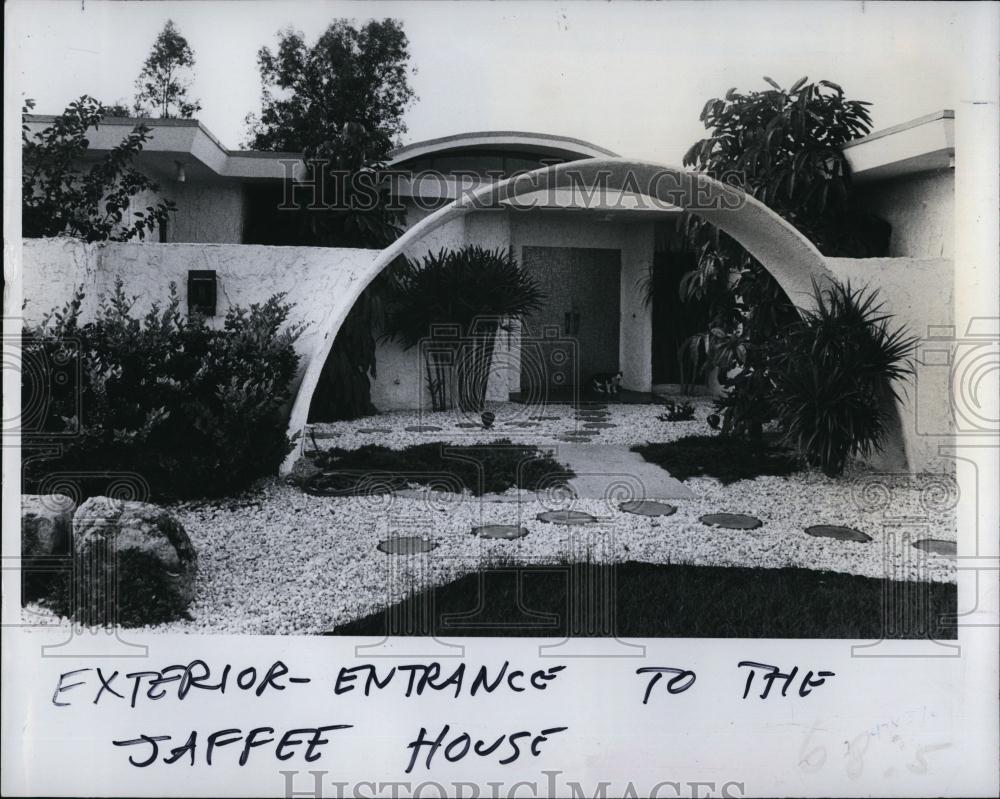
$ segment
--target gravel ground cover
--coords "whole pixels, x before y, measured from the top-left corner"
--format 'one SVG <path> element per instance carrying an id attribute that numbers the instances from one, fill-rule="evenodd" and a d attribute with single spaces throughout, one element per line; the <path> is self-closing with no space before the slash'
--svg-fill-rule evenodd
<path id="1" fill-rule="evenodd" d="M 451 444 L 467 444 L 487 442 L 503 438 L 539 446 L 555 446 L 566 433 L 585 433 L 594 437 L 594 443 L 617 444 L 627 447 L 652 441 L 670 441 L 687 436 L 713 433 L 706 420 L 713 408 L 711 397 L 689 398 L 696 408 L 694 420 L 686 422 L 663 422 L 656 419 L 666 411 L 661 404 L 607 404 L 609 418 L 607 423 L 585 410 L 592 404 L 582 402 L 580 414 L 576 405 L 559 404 L 487 403 L 487 410 L 497 415 L 492 428 L 483 430 L 479 413 L 468 413 L 456 410 L 438 412 L 422 411 L 395 411 L 350 421 L 315 424 L 310 426 L 320 448 L 338 447 L 350 449 L 373 443 L 395 449 L 430 441 L 439 441 Z M 436 427 L 441 429 L 421 432 L 406 427 Z M 306 449 L 313 447 L 307 431 Z M 616 427 L 592 427 L 612 422 Z M 373 429 L 379 432 L 360 432 Z"/>
<path id="2" fill-rule="evenodd" d="M 859 468 L 836 481 L 812 470 L 785 477 L 764 477 L 723 485 L 711 477 L 686 480 L 695 498 L 669 501 L 678 511 L 667 518 L 620 512 L 618 504 L 638 497 L 618 496 L 601 499 L 574 499 L 556 490 L 515 500 L 409 491 L 403 496 L 315 497 L 275 477 L 241 498 L 169 506 L 185 527 L 200 557 L 192 619 L 152 628 L 158 631 L 266 634 L 321 633 L 399 602 L 412 592 L 447 583 L 487 565 L 625 561 L 761 568 L 798 567 L 901 580 L 956 582 L 955 559 L 912 547 L 898 521 L 919 519 L 927 537 L 952 542 L 956 539 L 954 504 L 957 496 L 947 475 L 881 476 Z M 702 407 L 693 422 L 658 423 L 659 406 L 610 406 L 619 427 L 602 430 L 599 442 L 629 445 L 647 440 L 661 441 L 707 431 Z M 427 435 L 403 431 L 419 414 L 382 414 L 376 426 L 371 419 L 322 426 L 335 436 L 318 440 L 321 446 L 351 447 L 370 442 L 399 447 L 428 440 Z M 703 526 L 698 517 L 718 512 L 745 513 L 761 518 L 764 526 L 753 530 L 730 530 Z M 433 440 L 464 444 L 518 436 L 518 428 L 502 424 L 489 431 L 458 429 L 451 437 L 436 433 Z M 395 556 L 379 551 L 378 544 L 396 536 L 429 537 L 437 546 L 424 554 Z M 847 525 L 872 536 L 866 544 L 808 535 L 805 528 L 818 524 Z M 524 442 L 556 447 L 555 437 L 573 423 L 562 418 L 525 431 Z M 569 509 L 597 516 L 596 524 L 568 526 L 538 521 L 538 513 Z M 509 540 L 476 537 L 472 528 L 489 524 L 518 525 L 528 529 L 527 536 Z M 351 431 L 356 428 L 379 426 L 394 430 L 376 438 Z M 549 405 L 544 412 L 532 407 L 529 415 L 572 415 Z M 29 612 L 45 616 L 35 605 Z"/>

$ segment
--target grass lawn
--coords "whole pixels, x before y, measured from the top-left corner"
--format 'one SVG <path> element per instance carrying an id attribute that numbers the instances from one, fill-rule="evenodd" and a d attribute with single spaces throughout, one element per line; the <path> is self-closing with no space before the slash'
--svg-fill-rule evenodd
<path id="1" fill-rule="evenodd" d="M 653 443 L 632 447 L 647 461 L 659 465 L 680 481 L 692 477 L 713 477 L 726 484 L 762 476 L 786 476 L 802 469 L 802 464 L 793 454 L 771 442 L 765 441 L 758 445 L 734 437 L 718 435 L 695 435 L 664 443 Z"/>
<path id="2" fill-rule="evenodd" d="M 872 639 L 887 638 L 956 638 L 956 628 L 941 617 L 956 614 L 957 586 L 940 583 L 905 583 L 804 569 L 752 569 L 649 564 L 629 562 L 614 567 L 584 564 L 560 566 L 498 567 L 473 574 L 331 631 L 331 635 L 353 635 L 528 636 L 608 635 L 604 632 L 567 630 L 568 584 L 591 587 L 609 582 L 614 588 L 614 634 L 620 637 L 712 637 Z M 429 625 L 387 629 L 387 620 L 428 618 L 433 622 Z"/>

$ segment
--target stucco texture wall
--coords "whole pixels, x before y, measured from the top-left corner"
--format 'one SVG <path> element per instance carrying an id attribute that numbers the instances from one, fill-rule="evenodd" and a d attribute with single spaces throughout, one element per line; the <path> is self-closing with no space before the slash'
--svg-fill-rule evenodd
<path id="1" fill-rule="evenodd" d="M 915 377 L 904 387 L 905 395 L 898 407 L 900 427 L 895 440 L 872 465 L 891 471 L 902 469 L 915 472 L 933 470 L 941 465 L 939 447 L 952 443 L 952 412 L 949 370 L 926 355 L 934 349 L 934 340 L 954 334 L 954 262 L 946 258 L 897 258 L 855 259 L 829 258 L 828 267 L 842 283 L 850 279 L 851 285 L 877 287 L 886 312 L 894 315 L 890 325 L 901 325 L 920 339 L 915 360 Z"/>
<path id="2" fill-rule="evenodd" d="M 130 209 L 130 214 L 140 211 L 144 212 L 146 207 L 164 199 L 174 200 L 177 209 L 168 219 L 166 240 L 170 243 L 207 243 L 240 244 L 243 240 L 244 210 L 244 195 L 242 185 L 238 182 L 209 182 L 194 181 L 182 183 L 160 181 L 160 191 L 155 193 L 143 192 L 133 197 Z M 158 242 L 158 233 L 154 232 L 148 239 Z"/>
<path id="3" fill-rule="evenodd" d="M 168 194 L 175 202 L 178 209 L 169 222 L 167 241 L 173 243 L 243 243 L 244 208 L 243 189 L 239 183 L 191 183 L 173 184 Z"/>
<path id="4" fill-rule="evenodd" d="M 885 180 L 858 186 L 856 192 L 857 200 L 862 207 L 889 223 L 892 227 L 889 253 L 890 257 L 949 258 L 954 256 L 955 201 L 954 192 L 954 171 L 950 169 Z"/>
<path id="5" fill-rule="evenodd" d="M 363 274 L 379 253 L 375 250 L 216 244 L 86 243 L 71 238 L 24 239 L 23 274 L 24 317 L 28 324 L 35 324 L 52 308 L 66 304 L 76 286 L 82 286 L 86 296 L 81 312 L 85 319 L 93 316 L 99 295 L 110 292 L 117 276 L 122 278 L 126 295 L 137 297 L 135 311 L 141 314 L 154 302 L 165 302 L 171 282 L 176 282 L 184 311 L 187 307 L 187 274 L 189 270 L 214 270 L 217 274 L 217 315 L 209 322 L 219 327 L 229 307 L 260 302 L 279 292 L 287 293 L 287 301 L 293 304 L 292 320 L 308 325 L 295 347 L 302 357 L 300 371 L 304 369 L 340 293 Z"/>

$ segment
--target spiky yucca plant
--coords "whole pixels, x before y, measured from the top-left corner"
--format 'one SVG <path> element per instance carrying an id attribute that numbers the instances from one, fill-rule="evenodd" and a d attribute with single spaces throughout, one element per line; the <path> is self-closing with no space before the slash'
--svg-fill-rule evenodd
<path id="1" fill-rule="evenodd" d="M 810 465 L 821 467 L 827 474 L 841 474 L 849 456 L 868 457 L 884 447 L 891 403 L 900 399 L 898 388 L 914 371 L 909 359 L 917 340 L 901 326 L 890 329 L 891 314 L 885 313 L 876 289 L 854 289 L 849 282 L 822 289 L 814 283 L 815 309 L 804 313 L 801 320 L 788 326 L 769 359 L 768 370 L 773 387 L 772 405 L 787 442 L 795 447 Z"/>
<path id="2" fill-rule="evenodd" d="M 539 308 L 544 297 L 535 280 L 521 268 L 508 249 L 489 250 L 478 246 L 468 246 L 454 251 L 444 250 L 426 255 L 421 262 L 409 260 L 399 271 L 386 306 L 385 335 L 409 349 L 424 342 L 428 384 L 434 409 L 441 410 L 450 406 L 449 387 L 457 381 L 458 404 L 464 410 L 481 410 L 484 403 L 496 335 L 500 329 L 508 330 L 510 322 Z M 449 335 L 449 325 L 457 335 Z"/>

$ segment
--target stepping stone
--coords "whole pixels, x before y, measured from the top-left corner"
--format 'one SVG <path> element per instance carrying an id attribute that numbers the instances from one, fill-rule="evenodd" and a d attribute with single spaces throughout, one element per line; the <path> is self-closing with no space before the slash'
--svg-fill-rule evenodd
<path id="1" fill-rule="evenodd" d="M 618 426 L 617 424 L 609 422 L 586 422 L 583 426 L 584 428 L 595 429 L 601 429 L 614 428 Z"/>
<path id="2" fill-rule="evenodd" d="M 957 558 L 957 546 L 955 542 L 945 540 L 928 538 L 919 540 L 913 543 L 912 546 L 922 551 L 945 557 L 953 558 Z"/>
<path id="3" fill-rule="evenodd" d="M 522 526 L 498 524 L 490 524 L 471 528 L 473 534 L 481 538 L 510 540 L 524 537 L 529 533 L 528 529 Z"/>
<path id="4" fill-rule="evenodd" d="M 356 432 L 360 434 L 387 434 L 393 431 L 389 428 L 359 428 Z"/>
<path id="5" fill-rule="evenodd" d="M 484 426 L 480 423 L 462 422 L 455 425 L 456 428 L 467 429 L 482 429 Z"/>
<path id="6" fill-rule="evenodd" d="M 336 438 L 340 437 L 343 433 L 327 432 L 323 432 L 317 431 L 309 434 L 309 439 L 323 440 L 327 440 Z"/>
<path id="7" fill-rule="evenodd" d="M 424 500 L 424 501 L 435 500 L 446 502 L 454 501 L 458 495 L 448 491 L 444 491 L 436 490 L 428 486 L 422 486 L 417 488 L 404 488 L 393 491 L 394 496 L 398 498 Z"/>
<path id="8" fill-rule="evenodd" d="M 531 428 L 539 426 L 536 422 L 526 421 L 513 421 L 505 423 L 508 426 L 522 428 Z"/>
<path id="9" fill-rule="evenodd" d="M 406 537 L 393 537 L 379 542 L 377 549 L 385 553 L 395 555 L 408 555 L 424 553 L 432 550 L 440 546 L 429 539 L 413 536 Z"/>
<path id="10" fill-rule="evenodd" d="M 535 421 L 556 421 L 562 418 L 558 416 L 548 416 L 542 415 L 540 416 L 533 416 L 529 417 L 530 420 Z"/>
<path id="11" fill-rule="evenodd" d="M 558 437 L 558 440 L 569 443 L 588 443 L 594 440 L 588 435 L 581 433 L 576 434 L 565 434 Z"/>
<path id="12" fill-rule="evenodd" d="M 647 516 L 668 516 L 674 514 L 678 508 L 669 504 L 651 500 L 636 500 L 623 502 L 619 505 L 619 509 L 624 512 Z"/>
<path id="13" fill-rule="evenodd" d="M 869 542 L 873 540 L 872 537 L 863 532 L 847 526 L 831 525 L 815 525 L 806 528 L 805 532 L 811 536 L 818 537 L 827 537 L 842 541 L 863 542 Z"/>
<path id="14" fill-rule="evenodd" d="M 755 529 L 761 527 L 764 523 L 759 519 L 750 515 L 728 513 L 705 514 L 698 519 L 707 526 L 718 527 L 729 529 L 746 530 Z"/>
<path id="15" fill-rule="evenodd" d="M 540 513 L 536 516 L 537 520 L 548 523 L 568 525 L 580 525 L 593 523 L 597 521 L 596 517 L 584 512 L 568 510 L 552 511 Z"/>
<path id="16" fill-rule="evenodd" d="M 433 425 L 413 425 L 403 428 L 409 432 L 432 432 L 441 431 L 443 428 Z"/>

